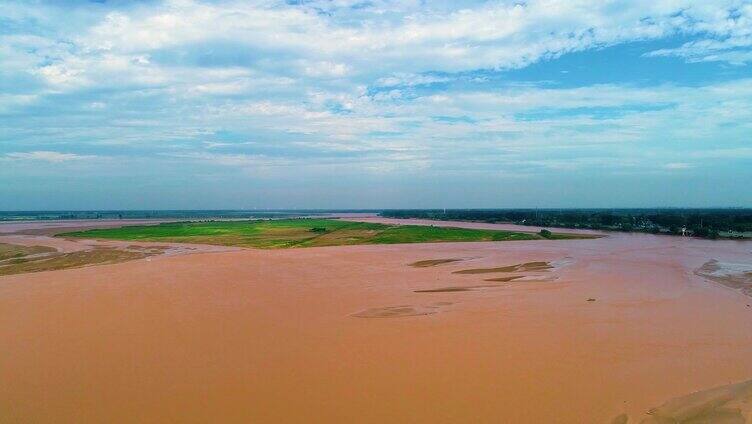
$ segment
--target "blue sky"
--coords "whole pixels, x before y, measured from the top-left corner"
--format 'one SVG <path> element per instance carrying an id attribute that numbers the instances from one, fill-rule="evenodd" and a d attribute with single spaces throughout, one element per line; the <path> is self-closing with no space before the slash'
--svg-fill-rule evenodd
<path id="1" fill-rule="evenodd" d="M 752 1 L 718 0 L 363 1 L 342 0 L 256 1 L 7 1 L 0 2 L 0 209 L 560 207 L 752 206 Z"/>

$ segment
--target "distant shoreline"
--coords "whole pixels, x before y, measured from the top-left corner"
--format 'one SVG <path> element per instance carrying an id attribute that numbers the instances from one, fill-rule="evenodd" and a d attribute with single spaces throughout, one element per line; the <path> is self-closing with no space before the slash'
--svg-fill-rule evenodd
<path id="1" fill-rule="evenodd" d="M 505 224 L 525 227 L 563 229 L 684 236 L 712 239 L 747 240 L 752 238 L 752 209 L 738 208 L 700 208 L 588 209 L 528 209 L 402 209 L 380 210 L 352 209 L 334 210 L 319 209 L 237 210 L 228 209 L 208 210 L 120 210 L 58 211 L 0 211 L 0 223 L 12 223 L 50 221 L 119 221 L 126 222 L 134 220 L 173 221 L 198 220 L 234 220 L 307 217 L 364 218 L 423 219 L 439 222 L 449 221 L 492 224 Z"/>
<path id="2" fill-rule="evenodd" d="M 567 229 L 682 236 L 710 239 L 746 240 L 752 238 L 752 209 L 558 209 L 538 210 L 534 209 L 502 210 L 396 210 L 382 212 L 381 216 L 394 219 L 420 219 L 436 221 L 459 221 L 492 224 L 501 224 L 542 228 Z"/>

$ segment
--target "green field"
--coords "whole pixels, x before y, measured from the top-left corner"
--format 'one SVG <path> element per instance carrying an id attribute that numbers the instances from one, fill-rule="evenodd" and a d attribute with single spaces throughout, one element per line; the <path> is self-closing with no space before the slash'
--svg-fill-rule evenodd
<path id="1" fill-rule="evenodd" d="M 390 225 L 354 222 L 330 219 L 283 219 L 277 220 L 186 222 L 142 226 L 129 226 L 107 229 L 96 229 L 61 234 L 57 236 L 141 241 L 198 243 L 259 248 L 281 248 L 371 244 L 489 241 L 535 240 L 544 238 L 536 234 L 504 231 L 468 229 L 410 225 Z"/>

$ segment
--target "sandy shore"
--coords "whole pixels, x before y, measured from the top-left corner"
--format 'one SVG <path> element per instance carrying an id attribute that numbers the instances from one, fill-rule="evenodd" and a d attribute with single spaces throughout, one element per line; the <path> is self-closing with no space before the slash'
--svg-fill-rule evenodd
<path id="1" fill-rule="evenodd" d="M 532 233 L 537 233 L 544 228 L 544 227 L 530 226 L 511 224 L 500 224 L 476 222 L 454 221 L 443 221 L 423 219 L 405 219 L 387 218 L 374 215 L 362 214 L 358 215 L 352 214 L 346 215 L 337 215 L 337 217 L 345 220 L 359 222 L 366 222 L 386 224 L 407 225 L 430 225 L 438 227 L 455 227 L 475 229 L 501 230 Z M 598 235 L 603 233 L 594 230 L 551 227 L 545 227 L 545 228 L 557 233 L 578 234 L 587 234 Z"/>
<path id="2" fill-rule="evenodd" d="M 651 418 L 646 411 L 673 413 L 678 408 L 671 400 L 698 391 L 752 379 L 752 299 L 741 291 L 696 274 L 708 262 L 752 264 L 752 243 L 640 235 L 614 234 L 600 239 L 581 240 L 357 246 L 265 251 L 249 250 L 164 256 L 112 265 L 0 277 L 0 422 L 514 422 L 607 423 L 622 414 L 626 423 Z M 750 397 L 746 385 L 720 391 Z M 418 261 L 461 259 L 429 266 L 410 266 Z M 456 271 L 505 268 L 497 273 Z M 520 275 L 524 278 L 503 282 L 488 280 Z M 547 261 L 548 266 L 509 266 Z M 458 291 L 434 291 L 446 287 L 472 288 Z"/>

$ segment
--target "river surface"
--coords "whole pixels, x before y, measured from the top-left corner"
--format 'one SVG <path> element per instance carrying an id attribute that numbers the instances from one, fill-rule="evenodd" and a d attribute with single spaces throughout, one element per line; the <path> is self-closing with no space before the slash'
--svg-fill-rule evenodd
<path id="1" fill-rule="evenodd" d="M 119 264 L 0 277 L 0 422 L 246 422 L 607 423 L 622 413 L 639 423 L 649 409 L 692 392 L 752 379 L 752 300 L 742 289 L 723 284 L 720 264 L 734 264 L 731 271 L 752 263 L 752 243 L 619 233 L 596 239 L 323 247 L 307 249 L 211 251 L 159 256 Z M 509 272 L 486 272 L 478 270 L 541 262 Z M 418 268 L 410 263 L 442 259 L 456 260 Z M 475 227 L 509 229 L 506 225 L 454 223 Z"/>

